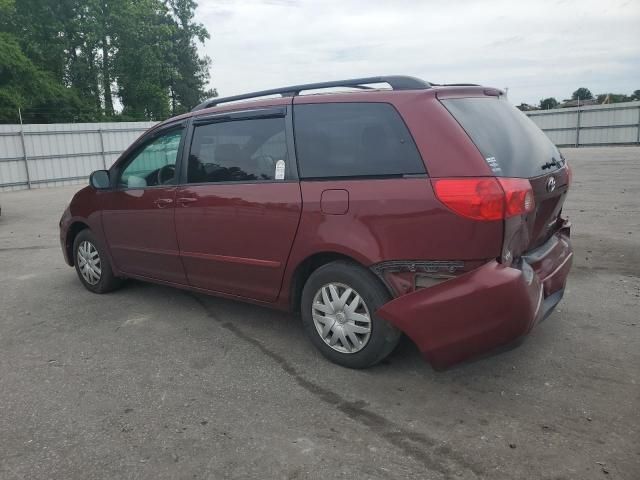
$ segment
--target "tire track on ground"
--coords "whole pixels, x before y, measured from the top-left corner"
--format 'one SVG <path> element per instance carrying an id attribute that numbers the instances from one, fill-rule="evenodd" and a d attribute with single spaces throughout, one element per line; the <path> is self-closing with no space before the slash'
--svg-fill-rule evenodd
<path id="1" fill-rule="evenodd" d="M 199 296 L 189 293 L 192 298 L 201 306 L 209 317 L 238 338 L 255 347 L 277 364 L 281 369 L 292 377 L 298 385 L 323 402 L 343 413 L 351 419 L 369 428 L 372 432 L 417 461 L 429 469 L 440 473 L 446 478 L 460 477 L 461 470 L 465 470 L 480 478 L 486 473 L 480 468 L 471 464 L 449 447 L 421 433 L 409 430 L 378 414 L 366 408 L 367 403 L 361 400 L 349 401 L 337 393 L 325 387 L 306 379 L 286 358 L 271 350 L 261 342 L 248 334 L 232 323 L 221 320 Z"/>

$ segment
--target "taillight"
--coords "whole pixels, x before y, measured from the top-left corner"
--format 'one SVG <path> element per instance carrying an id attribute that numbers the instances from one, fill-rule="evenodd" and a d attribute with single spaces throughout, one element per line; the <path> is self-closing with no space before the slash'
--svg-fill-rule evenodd
<path id="1" fill-rule="evenodd" d="M 435 193 L 439 200 L 456 213 L 469 218 L 488 221 L 499 220 L 527 213 L 533 210 L 535 206 L 532 188 L 530 183 L 527 179 L 509 178 L 481 177 L 483 178 L 456 178 L 436 179 L 432 181 Z"/>
<path id="2" fill-rule="evenodd" d="M 567 171 L 567 185 L 568 187 L 571 186 L 573 178 L 573 173 L 568 163 L 565 163 L 565 164 Z"/>
<path id="3" fill-rule="evenodd" d="M 505 214 L 504 218 L 507 218 L 524 214 L 533 211 L 535 204 L 532 187 L 529 180 L 517 178 L 497 178 L 505 194 Z"/>

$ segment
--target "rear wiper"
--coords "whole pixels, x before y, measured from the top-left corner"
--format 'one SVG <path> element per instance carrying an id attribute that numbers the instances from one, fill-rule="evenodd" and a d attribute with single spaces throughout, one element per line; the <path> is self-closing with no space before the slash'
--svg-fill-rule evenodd
<path id="1" fill-rule="evenodd" d="M 554 158 L 552 158 L 552 161 L 546 163 L 541 166 L 541 167 L 543 170 L 548 169 L 555 166 L 556 167 L 560 167 L 563 165 Z"/>

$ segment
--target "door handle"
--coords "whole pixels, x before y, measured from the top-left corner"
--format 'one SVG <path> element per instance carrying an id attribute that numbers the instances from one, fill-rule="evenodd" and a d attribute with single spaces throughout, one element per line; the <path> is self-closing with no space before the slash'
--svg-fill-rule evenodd
<path id="1" fill-rule="evenodd" d="M 198 199 L 197 198 L 189 197 L 181 197 L 177 199 L 177 203 L 184 207 L 187 207 L 188 205 L 189 204 L 198 201 Z"/>
<path id="2" fill-rule="evenodd" d="M 153 201 L 154 205 L 159 208 L 164 208 L 168 206 L 173 203 L 173 199 L 169 198 L 159 198 Z"/>

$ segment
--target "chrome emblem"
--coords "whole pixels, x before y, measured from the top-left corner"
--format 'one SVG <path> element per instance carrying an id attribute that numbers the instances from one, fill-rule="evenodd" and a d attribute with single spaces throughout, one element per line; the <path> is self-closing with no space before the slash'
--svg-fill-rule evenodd
<path id="1" fill-rule="evenodd" d="M 546 191 L 550 193 L 554 191 L 556 187 L 556 181 L 554 177 L 551 177 L 547 180 L 546 185 Z"/>

